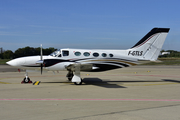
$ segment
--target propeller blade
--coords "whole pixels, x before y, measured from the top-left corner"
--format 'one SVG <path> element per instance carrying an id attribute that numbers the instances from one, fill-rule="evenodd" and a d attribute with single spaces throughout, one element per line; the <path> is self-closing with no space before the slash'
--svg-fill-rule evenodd
<path id="1" fill-rule="evenodd" d="M 41 76 L 42 74 L 43 68 L 43 64 L 41 64 Z"/>
<path id="2" fill-rule="evenodd" d="M 41 46 L 40 54 L 42 56 L 40 58 L 42 61 L 43 57 L 42 47 L 42 43 Z"/>
<path id="3" fill-rule="evenodd" d="M 41 44 L 40 57 L 41 61 L 43 61 L 43 56 L 42 48 L 42 44 Z M 42 76 L 43 66 L 43 62 L 41 64 L 41 74 Z"/>

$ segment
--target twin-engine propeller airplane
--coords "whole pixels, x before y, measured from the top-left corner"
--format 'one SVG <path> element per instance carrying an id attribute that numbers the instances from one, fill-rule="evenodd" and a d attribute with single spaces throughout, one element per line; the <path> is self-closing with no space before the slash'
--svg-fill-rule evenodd
<path id="1" fill-rule="evenodd" d="M 25 76 L 26 76 L 22 82 L 27 83 L 31 80 L 29 79 L 28 75 L 28 72 L 33 71 L 41 71 L 41 75 L 43 70 L 48 71 L 60 71 L 65 70 L 69 72 L 66 76 L 68 79 L 70 81 L 77 85 L 78 85 L 82 84 L 82 80 L 80 76 L 80 72 L 83 71 L 90 72 L 94 72 L 105 71 L 120 68 L 132 66 L 139 64 L 144 63 L 143 61 L 156 61 L 160 53 L 160 51 L 163 45 L 167 35 L 170 29 L 168 28 L 153 28 L 150 32 L 143 37 L 140 41 L 131 48 L 126 50 L 111 50 L 89 49 L 62 49 L 58 50 L 47 56 L 43 56 L 42 49 L 42 44 L 41 47 L 41 52 L 40 56 L 34 56 L 17 58 L 7 62 L 9 65 L 26 70 L 26 72 Z"/>

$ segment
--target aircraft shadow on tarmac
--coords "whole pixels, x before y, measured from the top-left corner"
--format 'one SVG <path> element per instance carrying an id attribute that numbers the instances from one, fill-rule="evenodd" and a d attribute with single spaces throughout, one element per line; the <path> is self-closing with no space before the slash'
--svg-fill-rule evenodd
<path id="1" fill-rule="evenodd" d="M 162 79 L 163 81 L 168 82 L 180 83 L 180 81 L 176 80 L 166 79 Z"/>
<path id="2" fill-rule="evenodd" d="M 158 82 L 171 82 L 180 83 L 180 81 L 167 79 L 157 80 L 137 80 L 131 81 L 133 80 L 124 81 L 120 80 L 122 81 L 115 81 L 105 80 L 104 78 L 104 80 L 97 78 L 84 78 L 83 81 L 85 84 L 82 85 L 93 85 L 102 87 L 111 88 L 128 88 L 124 86 L 123 87 L 123 83 L 150 83 L 155 82 L 153 83 Z M 121 85 L 122 83 L 122 87 Z"/>
<path id="3" fill-rule="evenodd" d="M 110 88 L 128 88 L 124 86 L 123 87 L 123 83 L 136 83 L 141 82 L 139 83 L 143 83 L 147 82 L 145 83 L 152 82 L 171 82 L 180 83 L 180 81 L 167 79 L 157 80 L 135 80 L 131 81 L 133 80 L 121 81 L 123 80 L 119 81 L 112 81 L 105 79 L 101 80 L 103 79 L 95 78 L 84 78 L 83 80 L 83 84 L 79 86 L 89 85 L 93 85 L 101 87 Z M 44 83 L 72 83 L 70 82 L 41 82 Z M 75 84 L 70 84 L 73 85 Z"/>
<path id="4" fill-rule="evenodd" d="M 80 86 L 89 85 L 93 85 L 101 87 L 110 88 L 127 88 L 118 84 L 121 84 L 117 82 L 120 82 L 120 81 L 108 81 L 110 80 L 106 81 L 108 80 L 104 80 L 97 78 L 84 78 L 83 81 L 82 85 L 78 85 Z M 70 83 L 71 85 L 75 85 L 73 84 L 69 81 L 68 83 L 68 81 L 66 82 L 40 82 L 43 83 L 65 83 L 69 84 Z M 115 82 L 116 82 L 116 84 L 114 84 Z M 114 83 L 110 83 L 113 82 L 114 82 Z"/>
<path id="5" fill-rule="evenodd" d="M 118 84 L 120 83 L 117 84 L 113 83 L 110 83 L 112 82 L 108 80 L 107 82 L 107 80 L 103 80 L 98 78 L 84 78 L 83 81 L 84 84 L 82 85 L 93 85 L 101 87 L 110 88 L 127 88 Z M 117 80 L 116 82 L 118 82 Z"/>

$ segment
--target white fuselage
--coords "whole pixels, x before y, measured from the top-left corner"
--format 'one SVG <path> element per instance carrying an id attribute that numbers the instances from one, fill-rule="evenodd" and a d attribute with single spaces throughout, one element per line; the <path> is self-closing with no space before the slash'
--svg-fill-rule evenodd
<path id="1" fill-rule="evenodd" d="M 126 67 L 138 64 L 137 61 L 138 61 L 137 58 L 133 58 L 128 56 L 128 51 L 126 50 L 95 50 L 77 49 L 62 49 L 56 51 L 50 55 L 48 56 L 44 56 L 42 57 L 44 62 L 43 69 L 45 70 L 56 71 L 67 70 L 67 66 L 71 65 L 72 64 L 78 63 L 82 65 L 90 64 L 92 65 L 90 69 L 89 65 L 88 68 L 85 66 L 87 69 L 84 70 L 87 71 L 94 71 L 92 70 L 99 71 L 105 71 L 102 69 L 106 68 L 105 70 L 113 69 L 118 68 Z M 40 65 L 36 62 L 40 60 L 40 56 L 31 56 L 29 57 L 23 57 L 12 60 L 6 63 L 8 64 L 15 67 L 24 69 L 29 70 L 40 70 Z M 80 70 L 83 71 L 83 68 Z"/>

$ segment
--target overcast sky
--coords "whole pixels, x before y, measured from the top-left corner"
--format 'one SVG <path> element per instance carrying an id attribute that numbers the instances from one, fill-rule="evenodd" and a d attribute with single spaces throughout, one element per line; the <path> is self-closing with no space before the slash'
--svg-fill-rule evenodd
<path id="1" fill-rule="evenodd" d="M 160 27 L 171 28 L 164 45 L 162 49 L 169 50 L 176 50 L 180 51 L 180 4 L 180 0 L 0 0 L 0 47 L 3 47 L 4 50 L 11 50 L 13 51 L 19 48 L 28 46 L 33 47 L 39 47 L 42 43 L 44 48 L 52 47 L 57 48 L 75 48 L 92 49 L 92 48 L 99 49 L 127 49 L 131 47 L 135 44 L 147 33 L 154 27 Z"/>

